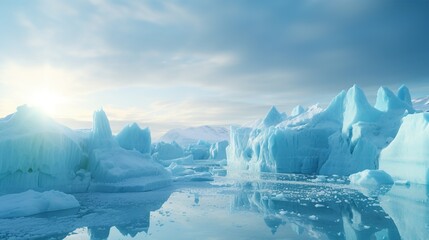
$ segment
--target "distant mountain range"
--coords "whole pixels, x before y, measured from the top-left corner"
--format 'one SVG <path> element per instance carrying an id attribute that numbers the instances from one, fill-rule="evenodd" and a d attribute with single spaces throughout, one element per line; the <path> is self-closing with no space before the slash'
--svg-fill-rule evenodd
<path id="1" fill-rule="evenodd" d="M 157 142 L 161 142 L 162 141 L 166 142 L 170 142 L 174 141 L 181 145 L 186 147 L 190 144 L 194 144 L 201 140 L 208 141 L 206 142 L 212 143 L 224 140 L 229 140 L 229 126 L 210 126 L 206 125 L 204 126 L 172 129 L 158 139 Z M 429 96 L 418 98 L 412 100 L 413 106 L 416 110 L 429 111 Z"/>
<path id="2" fill-rule="evenodd" d="M 224 140 L 229 140 L 229 127 L 225 126 L 209 126 L 205 125 L 205 126 L 182 128 L 174 129 L 170 130 L 158 139 L 157 142 L 172 142 L 174 141 L 179 144 L 186 147 L 190 144 L 196 144 L 199 140 L 203 140 L 208 142 L 213 143 Z"/>

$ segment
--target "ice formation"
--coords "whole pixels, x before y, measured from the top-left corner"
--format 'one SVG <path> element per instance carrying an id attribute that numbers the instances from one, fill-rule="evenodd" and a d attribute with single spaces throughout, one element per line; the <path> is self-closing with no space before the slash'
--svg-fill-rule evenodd
<path id="1" fill-rule="evenodd" d="M 208 159 L 210 155 L 209 156 L 209 152 L 211 145 L 211 144 L 203 140 L 199 140 L 196 144 L 190 144 L 186 149 L 186 154 L 190 154 L 194 157 L 192 158 L 198 160 Z"/>
<path id="2" fill-rule="evenodd" d="M 157 160 L 167 160 L 179 158 L 184 157 L 185 153 L 183 149 L 180 145 L 175 142 L 168 143 L 164 142 L 158 142 L 153 146 L 152 153 L 152 157 Z"/>
<path id="3" fill-rule="evenodd" d="M 394 182 L 391 176 L 384 171 L 382 170 L 367 170 L 369 169 L 362 171 L 361 172 L 355 173 L 349 176 L 349 179 L 352 184 L 364 186 L 385 185 L 387 184 L 392 185 Z"/>
<path id="4" fill-rule="evenodd" d="M 29 190 L 21 193 L 11 194 L 0 196 L 0 218 L 20 217 L 33 215 L 41 213 L 62 210 L 74 208 L 78 208 L 80 205 L 74 196 L 53 190 L 44 192 L 38 192 L 31 190 Z"/>
<path id="5" fill-rule="evenodd" d="M 167 168 L 167 170 L 171 172 L 171 173 L 174 177 L 173 178 L 174 181 L 213 181 L 213 176 L 211 173 L 207 172 L 198 172 L 194 170 L 178 164 L 176 162 L 172 162 Z"/>
<path id="6" fill-rule="evenodd" d="M 83 148 L 83 142 L 72 130 L 58 124 L 48 117 L 42 114 L 36 109 L 30 108 L 26 106 L 21 106 L 17 108 L 17 112 L 6 117 L 0 120 L 0 192 L 18 192 L 30 189 L 40 190 L 49 189 L 62 189 L 69 192 L 79 190 L 74 188 L 78 186 L 69 184 L 79 178 L 76 173 L 88 160 Z"/>
<path id="7" fill-rule="evenodd" d="M 135 150 L 127 150 L 120 147 L 113 137 L 110 129 L 110 125 L 105 112 L 101 110 L 94 113 L 93 126 L 93 130 L 91 138 L 89 169 L 91 173 L 92 182 L 90 186 L 90 190 L 95 191 L 111 192 L 132 191 L 145 191 L 167 186 L 170 182 L 170 178 L 168 172 L 159 164 L 152 160 L 150 156 L 143 154 L 139 151 Z"/>
<path id="8" fill-rule="evenodd" d="M 151 134 L 149 128 L 141 129 L 136 122 L 132 124 L 126 126 L 121 132 L 116 135 L 116 139 L 120 146 L 125 149 L 130 150 L 136 150 L 144 154 L 151 154 Z"/>
<path id="9" fill-rule="evenodd" d="M 380 156 L 380 168 L 392 175 L 392 177 L 399 179 L 408 180 L 412 182 L 424 184 L 429 184 L 429 113 L 426 112 L 409 115 L 403 118 L 403 122 L 396 137 L 394 139 L 389 146 L 382 150 Z"/>
<path id="10" fill-rule="evenodd" d="M 105 191 L 145 191 L 165 186 L 170 183 L 170 175 L 162 166 L 151 159 L 150 155 L 139 152 L 139 138 L 129 138 L 128 143 L 132 142 L 137 150 L 127 150 L 121 147 L 113 136 L 107 116 L 103 110 L 94 112 L 93 127 L 90 132 L 84 132 L 74 131 L 57 123 L 36 109 L 22 106 L 17 108 L 17 112 L 0 120 L 0 192 L 5 193 L 18 192 L 31 189 L 40 191 L 54 189 L 66 192 Z"/>
<path id="11" fill-rule="evenodd" d="M 253 124 L 240 127 L 231 127 L 230 144 L 227 151 L 229 168 L 231 173 L 242 170 L 249 170 L 255 172 L 273 172 L 319 174 L 330 175 L 334 174 L 343 175 L 349 175 L 367 169 L 378 169 L 380 151 L 388 145 L 394 139 L 401 124 L 401 119 L 408 114 L 415 113 L 410 103 L 410 95 L 408 89 L 403 85 L 399 90 L 397 96 L 387 88 L 381 87 L 378 92 L 375 107 L 370 105 L 363 91 L 358 86 L 354 86 L 347 91 L 343 91 L 334 98 L 326 109 L 322 109 L 317 105 L 305 109 L 301 107 L 296 108 L 289 117 L 282 116 L 275 108 L 271 108 L 265 119 L 257 121 Z"/>
<path id="12" fill-rule="evenodd" d="M 212 144 L 210 148 L 210 159 L 217 159 L 219 160 L 226 159 L 226 148 L 228 147 L 229 143 L 229 142 L 225 140 L 223 141 L 222 141 Z"/>

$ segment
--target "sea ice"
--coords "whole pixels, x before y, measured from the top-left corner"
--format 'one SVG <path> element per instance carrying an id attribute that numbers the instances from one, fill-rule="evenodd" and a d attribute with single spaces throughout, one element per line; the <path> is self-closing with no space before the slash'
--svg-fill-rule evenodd
<path id="1" fill-rule="evenodd" d="M 391 176 L 384 171 L 382 170 L 366 170 L 353 174 L 349 176 L 349 179 L 352 184 L 364 186 L 383 185 L 392 185 L 394 182 Z"/>
<path id="2" fill-rule="evenodd" d="M 30 190 L 20 193 L 11 194 L 0 196 L 0 218 L 22 217 L 27 216 L 34 215 L 39 213 L 55 211 L 69 209 L 73 208 L 77 208 L 81 205 L 79 203 L 73 195 L 66 194 L 62 192 L 52 190 L 43 192 L 38 192 L 31 190 Z"/>

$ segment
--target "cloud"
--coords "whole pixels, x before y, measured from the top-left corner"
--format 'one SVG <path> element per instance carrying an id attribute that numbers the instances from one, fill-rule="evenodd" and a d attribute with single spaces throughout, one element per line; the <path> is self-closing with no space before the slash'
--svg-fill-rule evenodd
<path id="1" fill-rule="evenodd" d="M 338 92 L 356 83 L 369 92 L 371 98 L 379 85 L 395 88 L 405 82 L 418 96 L 427 93 L 429 50 L 429 32 L 427 28 L 429 4 L 425 2 L 395 3 L 384 1 L 321 1 L 317 0 L 252 2 L 246 1 L 122 1 L 93 0 L 88 2 L 41 0 L 24 7 L 14 3 L 4 4 L 0 11 L 0 33 L 0 52 L 1 85 L 8 85 L 9 95 L 22 95 L 26 86 L 36 83 L 42 84 L 47 75 L 54 80 L 48 83 L 73 98 L 78 97 L 79 101 L 65 107 L 76 109 L 79 103 L 83 103 L 78 120 L 87 121 L 93 109 L 103 106 L 112 110 L 112 119 L 119 122 L 126 121 L 125 117 L 154 124 L 163 129 L 157 122 L 162 122 L 165 126 L 231 122 L 240 123 L 265 113 L 265 108 L 275 104 L 287 111 L 297 104 L 309 105 L 316 102 L 327 103 Z M 10 104 L 1 99 L 1 106 Z"/>

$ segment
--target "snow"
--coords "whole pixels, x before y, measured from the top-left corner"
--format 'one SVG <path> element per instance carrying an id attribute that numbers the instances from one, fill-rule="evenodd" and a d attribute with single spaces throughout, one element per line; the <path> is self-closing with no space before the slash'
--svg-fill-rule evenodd
<path id="1" fill-rule="evenodd" d="M 369 169 L 350 175 L 349 178 L 350 182 L 355 185 L 367 186 L 378 185 L 386 185 L 386 184 L 390 185 L 394 183 L 394 182 L 391 176 L 384 171 L 382 170 L 368 170 Z"/>
<path id="2" fill-rule="evenodd" d="M 129 150 L 136 150 L 144 154 L 151 154 L 151 134 L 149 128 L 141 129 L 136 122 L 132 124 L 128 125 L 121 130 L 116 137 L 117 141 L 122 148 Z"/>
<path id="3" fill-rule="evenodd" d="M 400 179 L 408 180 L 415 183 L 429 184 L 429 117 L 429 113 L 416 113 L 418 114 L 409 115 L 403 118 L 403 122 L 397 135 L 388 147 L 387 147 L 381 151 L 380 158 L 380 169 L 381 169 L 389 173 L 392 177 Z"/>
<path id="4" fill-rule="evenodd" d="M 377 169 L 379 164 L 378 160 L 381 150 L 387 146 L 395 137 L 401 124 L 402 117 L 415 111 L 409 104 L 408 98 L 409 92 L 407 88 L 403 86 L 398 90 L 399 97 L 383 86 L 378 90 L 376 103 L 375 107 L 371 106 L 362 90 L 356 85 L 347 90 L 340 92 L 331 102 L 326 109 L 322 109 L 318 104 L 308 108 L 298 107 L 291 116 L 282 119 L 285 115 L 281 114 L 276 108 L 271 108 L 264 119 L 257 120 L 252 124 L 247 124 L 241 127 L 231 127 L 230 145 L 227 150 L 228 167 L 231 173 L 243 170 L 248 170 L 252 172 L 270 172 L 333 175 L 349 175 L 367 169 Z"/>
<path id="5" fill-rule="evenodd" d="M 38 192 L 31 190 L 29 190 L 21 193 L 11 194 L 0 196 L 0 218 L 4 218 L 21 217 L 33 215 L 41 213 L 69 209 L 74 208 L 78 208 L 80 205 L 74 196 L 57 191 L 52 190 L 43 192 Z"/>
<path id="6" fill-rule="evenodd" d="M 164 142 L 168 143 L 175 142 L 182 146 L 182 147 L 186 147 L 191 144 L 195 144 L 199 142 L 197 141 L 203 140 L 211 144 L 217 142 L 229 139 L 229 127 L 217 126 L 210 126 L 204 125 L 206 126 L 192 127 L 180 129 L 173 129 L 169 131 L 159 138 L 157 142 Z"/>

